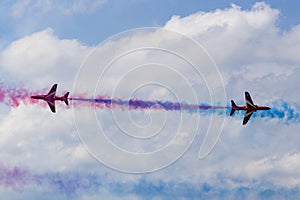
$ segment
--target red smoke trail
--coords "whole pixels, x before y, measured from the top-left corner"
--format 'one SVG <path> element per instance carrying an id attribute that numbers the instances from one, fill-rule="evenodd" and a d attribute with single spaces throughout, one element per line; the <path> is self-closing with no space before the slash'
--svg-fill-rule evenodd
<path id="1" fill-rule="evenodd" d="M 11 86 L 7 86 L 2 83 L 0 83 L 0 103 L 5 105 L 15 107 L 19 106 L 22 101 L 25 105 L 30 104 L 37 103 L 38 101 L 34 99 L 31 99 L 30 96 L 34 94 L 41 93 L 41 91 L 31 91 L 27 89 L 22 86 L 14 86 L 16 87 Z"/>

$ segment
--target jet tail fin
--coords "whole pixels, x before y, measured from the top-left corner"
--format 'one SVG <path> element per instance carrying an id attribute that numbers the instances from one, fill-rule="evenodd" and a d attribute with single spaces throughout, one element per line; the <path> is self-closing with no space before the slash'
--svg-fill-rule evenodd
<path id="1" fill-rule="evenodd" d="M 69 106 L 68 98 L 69 92 L 65 93 L 65 95 L 63 96 L 63 100 L 67 106 L 68 104 Z"/>
<path id="2" fill-rule="evenodd" d="M 231 117 L 234 113 L 236 109 L 235 110 L 236 105 L 234 101 L 232 99 L 231 102 L 231 107 L 232 105 L 230 115 Z"/>

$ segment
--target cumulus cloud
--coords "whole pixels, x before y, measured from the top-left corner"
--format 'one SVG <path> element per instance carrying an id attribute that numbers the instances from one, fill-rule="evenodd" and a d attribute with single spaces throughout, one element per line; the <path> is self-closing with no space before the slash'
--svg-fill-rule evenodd
<path id="1" fill-rule="evenodd" d="M 2 151 L 0 156 L 2 161 L 9 165 L 24 165 L 38 172 L 39 171 L 51 170 L 55 168 L 58 171 L 62 171 L 67 169 L 86 159 L 87 162 L 90 158 L 90 157 L 82 146 L 73 127 L 72 115 L 71 110 L 66 110 L 55 115 L 49 116 L 49 111 L 33 105 L 21 105 L 17 108 L 14 108 L 1 122 L 1 144 L 6 151 Z M 70 163 L 74 163 L 71 166 Z M 49 158 L 45 160 L 44 158 Z"/>
<path id="2" fill-rule="evenodd" d="M 261 2 L 253 5 L 250 10 L 244 10 L 233 4 L 231 8 L 209 12 L 200 12 L 182 18 L 178 16 L 174 16 L 166 23 L 165 27 L 182 33 L 195 39 L 206 48 L 218 66 L 221 72 L 226 85 L 227 92 L 231 96 L 239 94 L 246 89 L 255 91 L 261 95 L 266 99 L 270 96 L 280 98 L 278 94 L 287 91 L 292 94 L 290 84 L 281 84 L 281 87 L 272 88 L 275 82 L 280 81 L 280 82 L 287 81 L 298 73 L 298 67 L 300 62 L 299 57 L 294 53 L 299 51 L 299 28 L 297 25 L 289 31 L 283 31 L 278 27 L 276 23 L 279 17 L 279 11 L 271 8 L 268 4 Z M 290 100 L 298 101 L 300 97 L 294 98 L 289 98 L 289 94 L 284 96 Z M 266 94 L 264 90 L 269 91 Z"/>
<path id="3" fill-rule="evenodd" d="M 60 39 L 55 36 L 52 29 L 48 28 L 40 32 L 38 32 L 13 42 L 4 50 L 0 54 L 1 59 L 0 64 L 3 71 L 11 77 L 13 77 L 21 82 L 30 85 L 40 86 L 46 83 L 51 83 L 55 82 L 67 84 L 67 87 L 71 88 L 72 82 L 80 65 L 91 49 L 91 48 L 83 45 L 76 40 Z"/>
<path id="4" fill-rule="evenodd" d="M 238 67 L 242 63 L 251 62 L 257 58 L 256 56 L 265 56 L 260 53 L 261 49 L 257 49 L 258 51 L 252 51 L 256 46 L 257 43 L 261 43 L 260 47 L 269 48 L 273 47 L 268 45 L 271 44 L 278 31 L 275 23 L 279 13 L 276 9 L 271 9 L 266 3 L 257 3 L 248 11 L 243 10 L 239 7 L 234 5 L 230 8 L 206 13 L 201 12 L 182 18 L 178 16 L 174 16 L 171 20 L 166 23 L 165 27 L 170 29 L 175 30 L 194 38 L 199 42 L 204 45 L 211 54 L 217 63 L 228 64 L 227 69 L 232 69 L 233 66 Z M 274 55 L 269 52 L 268 56 Z M 233 62 L 235 65 L 231 65 Z"/>
<path id="5" fill-rule="evenodd" d="M 288 151 L 283 154 L 275 154 L 272 156 L 267 156 L 261 159 L 255 160 L 246 164 L 243 168 L 234 168 L 231 173 L 235 176 L 241 178 L 241 177 L 245 178 L 249 181 L 254 179 L 257 180 L 263 179 L 267 182 L 272 183 L 278 187 L 294 188 L 298 186 L 300 182 L 299 175 L 299 164 L 300 166 L 299 157 L 299 150 Z"/>

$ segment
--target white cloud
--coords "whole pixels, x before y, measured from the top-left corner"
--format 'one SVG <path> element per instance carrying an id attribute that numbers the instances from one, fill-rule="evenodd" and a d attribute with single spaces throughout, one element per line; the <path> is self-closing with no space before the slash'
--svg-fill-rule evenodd
<path id="1" fill-rule="evenodd" d="M 270 7 L 265 3 L 261 2 L 256 4 L 249 10 L 243 10 L 239 7 L 233 6 L 227 9 L 208 12 L 200 12 L 184 17 L 175 16 L 166 23 L 165 27 L 169 29 L 177 31 L 195 39 L 206 48 L 219 68 L 225 81 L 228 96 L 235 96 L 248 89 L 258 92 L 266 99 L 270 96 L 278 99 L 284 97 L 277 95 L 285 91 L 292 94 L 292 90 L 290 78 L 296 81 L 291 77 L 298 72 L 300 60 L 296 52 L 300 51 L 299 27 L 297 26 L 288 31 L 283 31 L 279 29 L 276 23 L 279 16 L 279 11 Z M 285 98 L 292 100 L 288 95 L 284 95 Z M 274 87 L 279 82 L 281 87 Z M 300 98 L 297 95 L 297 102 Z M 287 81 L 286 85 L 282 82 Z M 293 94 L 294 102 L 296 100 Z"/>
<path id="2" fill-rule="evenodd" d="M 234 38 L 238 41 L 253 37 L 256 37 L 258 33 L 262 33 L 266 28 L 270 28 L 265 34 L 274 32 L 274 24 L 279 14 L 278 10 L 272 9 L 264 3 L 256 3 L 249 12 L 244 10 L 239 7 L 234 5 L 230 8 L 222 10 L 217 10 L 209 12 L 200 12 L 192 14 L 186 17 L 181 18 L 178 16 L 174 16 L 166 23 L 165 27 L 170 29 L 175 30 L 190 36 L 200 39 L 203 37 L 209 37 L 210 40 L 214 38 L 218 40 L 219 42 L 219 38 L 215 38 L 215 34 L 223 36 L 226 36 L 230 38 Z"/>
<path id="3" fill-rule="evenodd" d="M 247 163 L 244 168 L 237 169 L 233 169 L 231 172 L 237 177 L 241 178 L 242 177 L 246 177 L 248 180 L 259 179 L 263 178 L 264 180 L 272 183 L 275 185 L 282 187 L 286 187 L 290 188 L 297 187 L 300 183 L 299 175 L 300 171 L 299 172 L 300 162 L 300 151 L 291 151 L 293 152 L 288 152 L 282 155 L 270 156 L 257 160 Z"/>
<path id="4" fill-rule="evenodd" d="M 299 34 L 299 28 L 296 27 L 292 30 L 282 34 L 280 30 L 276 25 L 279 14 L 278 10 L 273 9 L 268 5 L 264 3 L 256 3 L 249 11 L 241 10 L 241 8 L 234 6 L 232 8 L 205 13 L 201 12 L 182 18 L 178 16 L 174 16 L 171 20 L 166 23 L 165 27 L 170 29 L 175 30 L 194 38 L 199 42 L 204 45 L 220 66 L 228 69 L 239 68 L 244 64 L 266 61 L 281 62 L 291 63 L 300 61 L 294 53 L 297 48 L 299 51 L 299 37 L 295 36 Z"/>
<path id="5" fill-rule="evenodd" d="M 56 82 L 67 84 L 66 88 L 71 88 L 72 82 L 81 63 L 89 52 L 91 48 L 84 46 L 76 40 L 58 39 L 53 33 L 52 29 L 48 28 L 40 32 L 38 32 L 13 42 L 0 54 L 1 61 L 0 62 L 1 67 L 5 72 L 19 81 L 31 86 L 33 85 L 37 86 L 48 87 L 48 84 Z"/>
<path id="6" fill-rule="evenodd" d="M 57 106 L 60 111 L 53 116 L 46 107 L 44 108 L 38 105 L 26 105 L 22 104 L 17 108 L 13 108 L 1 123 L 0 130 L 1 136 L 0 145 L 7 151 L 2 151 L 0 155 L 1 161 L 5 161 L 5 164 L 9 166 L 14 166 L 16 165 L 25 166 L 36 172 L 43 172 L 49 170 L 61 171 L 70 170 L 75 167 L 79 163 L 88 163 L 93 161 L 81 144 L 77 136 L 73 123 L 71 110 L 62 110 L 58 103 Z"/>

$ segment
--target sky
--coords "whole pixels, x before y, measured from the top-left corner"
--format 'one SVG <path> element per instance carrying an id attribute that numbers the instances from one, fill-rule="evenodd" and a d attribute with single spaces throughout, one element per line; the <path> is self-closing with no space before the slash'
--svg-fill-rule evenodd
<path id="1" fill-rule="evenodd" d="M 118 0 L 96 0 L 56 1 L 23 0 L 19 1 L 0 1 L 0 141 L 0 195 L 6 199 L 170 199 L 297 199 L 300 193 L 300 134 L 300 96 L 297 91 L 300 73 L 300 21 L 297 1 L 193 1 L 185 2 L 174 0 L 159 1 L 137 0 L 122 1 Z M 30 94 L 46 93 L 54 83 L 58 84 L 58 96 L 70 90 L 70 97 L 78 99 L 70 101 L 70 106 L 65 106 L 63 102 L 57 102 L 55 115 L 42 101 L 30 101 Z M 234 116 L 229 116 L 231 98 L 239 105 L 245 104 L 244 91 L 249 91 L 255 104 L 270 106 L 271 110 L 254 113 L 247 125 L 242 125 L 243 111 L 237 111 Z M 185 110 L 165 109 L 171 102 L 180 102 L 184 105 L 219 106 L 198 111 L 189 107 Z M 150 109 L 128 106 L 128 99 L 161 102 Z M 115 106 L 90 102 L 94 97 L 103 99 L 114 98 Z"/>

